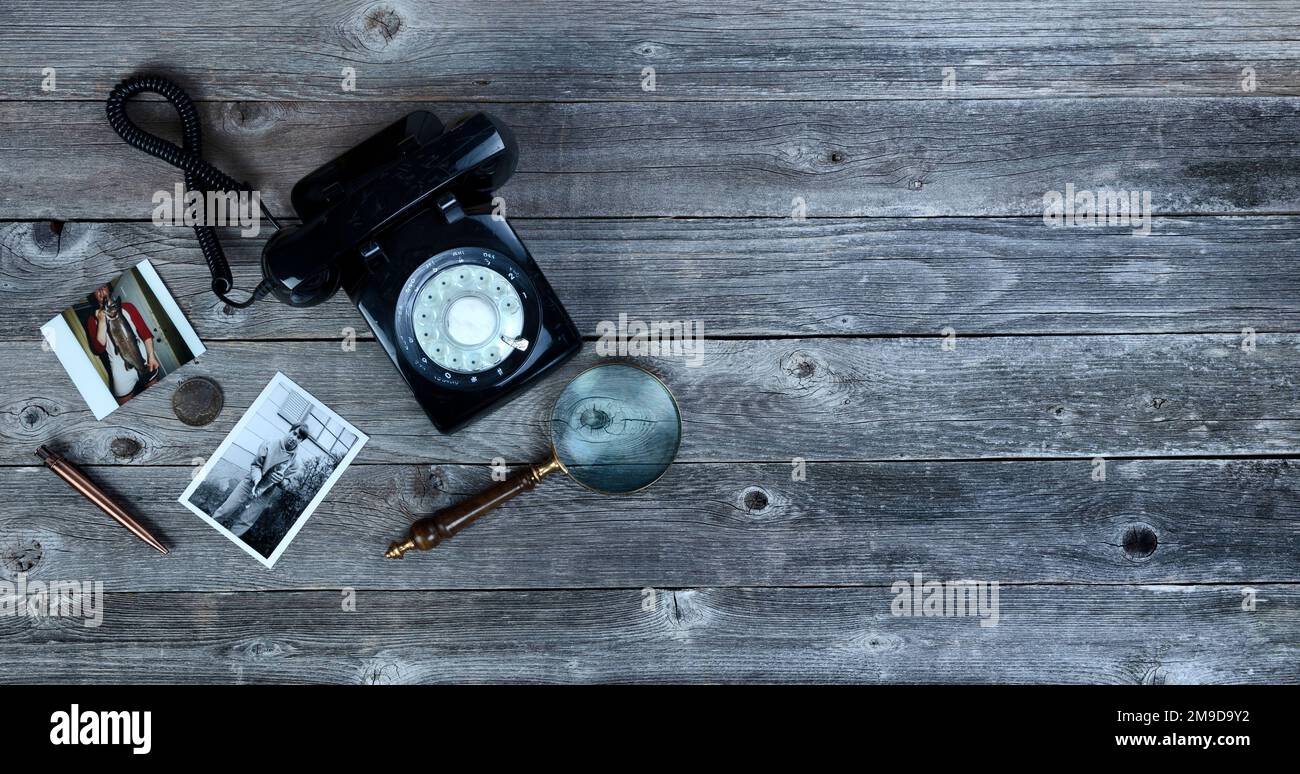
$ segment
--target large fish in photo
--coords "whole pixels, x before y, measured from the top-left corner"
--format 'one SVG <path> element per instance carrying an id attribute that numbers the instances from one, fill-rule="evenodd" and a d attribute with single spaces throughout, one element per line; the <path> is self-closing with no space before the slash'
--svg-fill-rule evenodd
<path id="1" fill-rule="evenodd" d="M 104 303 L 105 321 L 108 327 L 108 336 L 113 343 L 115 349 L 129 367 L 135 370 L 143 377 L 149 373 L 140 350 L 139 339 L 129 316 L 122 311 L 120 298 L 110 298 Z"/>

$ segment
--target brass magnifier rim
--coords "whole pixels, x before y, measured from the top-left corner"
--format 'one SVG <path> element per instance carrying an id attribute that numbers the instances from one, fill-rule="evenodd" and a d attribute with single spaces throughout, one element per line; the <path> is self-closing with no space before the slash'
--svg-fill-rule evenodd
<path id="1" fill-rule="evenodd" d="M 672 391 L 660 377 L 646 367 L 622 360 L 590 366 L 571 378 L 553 404 L 548 422 L 551 450 L 550 460 L 543 464 L 548 467 L 553 463 L 573 481 L 589 491 L 606 496 L 618 496 L 634 494 L 651 486 L 663 477 L 674 463 L 681 444 L 682 429 L 680 405 Z M 663 389 L 672 403 L 676 425 L 676 442 L 667 463 L 655 478 L 634 489 L 622 491 L 609 491 L 596 488 L 578 479 L 559 458 L 553 426 L 555 419 L 555 412 L 566 389 L 588 372 L 612 366 L 623 366 L 639 370 L 654 379 Z"/>

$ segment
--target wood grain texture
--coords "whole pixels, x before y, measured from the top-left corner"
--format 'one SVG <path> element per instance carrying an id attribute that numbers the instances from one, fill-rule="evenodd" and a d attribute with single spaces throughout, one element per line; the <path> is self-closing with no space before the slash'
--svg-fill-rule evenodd
<path id="1" fill-rule="evenodd" d="M 641 361 L 661 375 L 678 398 L 683 418 L 682 461 L 771 461 L 1054 457 L 1291 454 L 1300 449 L 1300 409 L 1294 400 L 1300 352 L 1300 335 L 1261 334 L 1253 351 L 1243 350 L 1241 336 L 1037 337 L 958 338 L 954 351 L 942 351 L 942 339 L 819 339 L 707 341 L 698 368 L 680 359 L 646 358 Z M 54 437 L 69 445 L 69 458 L 82 463 L 186 464 L 213 449 L 276 371 L 282 371 L 372 438 L 358 459 L 365 462 L 485 462 L 499 456 L 515 461 L 541 461 L 550 443 L 544 430 L 555 398 L 570 377 L 601 360 L 591 345 L 549 380 L 458 434 L 443 437 L 435 433 L 376 342 L 357 342 L 355 351 L 344 351 L 340 341 L 229 342 L 186 367 L 184 376 L 209 375 L 224 387 L 224 413 L 207 428 L 184 427 L 171 411 L 170 398 L 180 377 L 149 390 L 102 422 L 95 422 L 56 359 L 32 342 L 0 344 L 0 362 L 25 363 L 23 377 L 0 385 L 0 464 L 30 464 L 34 448 Z"/>
<path id="2" fill-rule="evenodd" d="M 179 7 L 165 0 L 118 1 L 107 14 L 101 4 L 83 1 L 0 8 L 0 98 L 101 99 L 119 78 L 141 69 L 178 74 L 207 99 L 350 101 L 397 100 L 620 100 L 624 101 L 945 99 L 951 97 L 1170 96 L 1242 94 L 1243 68 L 1254 67 L 1258 94 L 1300 94 L 1300 60 L 1294 42 L 1295 13 L 1283 2 L 1124 2 L 1107 0 L 1068 7 L 1032 2 L 956 1 L 937 6 L 907 2 L 822 2 L 807 5 L 721 0 L 703 6 L 684 0 L 656 3 L 653 9 L 621 3 L 556 0 L 529 3 L 408 0 L 290 0 L 274 4 L 242 0 L 215 7 Z M 57 92 L 40 91 L 42 66 L 58 67 Z M 341 89 L 344 66 L 356 68 L 355 91 Z M 654 90 L 643 89 L 644 67 L 655 68 Z M 942 87 L 946 67 L 956 71 L 952 90 Z"/>
<path id="3" fill-rule="evenodd" d="M 1111 460 L 1104 481 L 1095 481 L 1089 460 L 994 463 L 808 463 L 805 481 L 792 481 L 790 464 L 680 464 L 649 490 L 623 497 L 600 497 L 558 475 L 479 521 L 442 547 L 396 560 L 383 559 L 383 551 L 416 517 L 463 500 L 493 483 L 487 466 L 356 466 L 348 470 L 274 568 L 267 572 L 175 500 L 189 483 L 192 468 L 121 466 L 89 467 L 89 474 L 123 500 L 172 550 L 160 557 L 39 467 L 0 468 L 0 498 L 11 504 L 0 518 L 0 579 L 14 580 L 20 571 L 33 580 L 95 578 L 110 591 L 272 591 L 345 587 L 389 590 L 526 588 L 559 589 L 718 586 L 886 586 L 917 571 L 943 578 L 982 578 L 1006 584 L 1300 583 L 1300 498 L 1293 460 L 1244 460 Z M 42 492 L 40 504 L 27 502 L 34 491 Z"/>
<path id="4" fill-rule="evenodd" d="M 1292 213 L 1300 210 L 1299 100 L 1286 98 L 1179 99 L 1109 99 L 844 102 L 632 103 L 437 105 L 447 118 L 472 109 L 490 109 L 515 129 L 522 151 L 517 174 L 501 191 L 509 217 L 760 216 L 791 218 L 796 197 L 806 204 L 808 217 L 863 216 L 1042 216 L 1044 192 L 1075 188 L 1149 191 L 1156 214 Z M 110 129 L 99 102 L 0 101 L 7 185 L 0 187 L 0 219 L 149 219 L 154 192 L 171 189 L 179 179 L 174 169 L 124 144 Z M 299 178 L 417 106 L 410 103 L 225 102 L 199 105 L 208 159 L 228 173 L 260 188 L 273 213 L 289 215 L 288 192 Z M 176 120 L 168 105 L 153 103 L 135 110 L 143 127 L 175 136 Z"/>
<path id="5" fill-rule="evenodd" d="M 1300 272 L 1294 271 L 1300 223 L 1289 217 L 1156 219 L 1151 236 L 1135 237 L 1123 226 L 1089 230 L 1050 228 L 1037 219 L 873 219 L 792 221 L 773 219 L 681 220 L 521 220 L 514 222 L 583 333 L 591 337 L 602 320 L 698 320 L 707 336 L 870 335 L 936 335 L 947 325 L 962 333 L 1047 333 L 1238 332 L 1246 326 L 1262 331 L 1300 331 Z M 229 310 L 210 292 L 210 275 L 191 230 L 140 223 L 68 222 L 56 226 L 40 221 L 0 224 L 0 338 L 30 340 L 67 300 L 147 258 L 155 264 L 204 340 L 283 338 L 337 338 L 346 326 L 370 336 L 344 295 L 321 307 L 298 311 L 269 300 L 244 310 Z M 260 251 L 268 232 L 245 240 L 229 228 L 223 240 L 240 288 L 258 282 Z"/>
<path id="6" fill-rule="evenodd" d="M 896 617 L 890 614 L 891 589 L 686 589 L 657 591 L 652 610 L 643 610 L 643 590 L 357 593 L 355 612 L 344 612 L 340 591 L 237 594 L 108 594 L 101 626 L 92 629 L 71 618 L 0 618 L 0 682 L 442 683 L 447 682 L 781 682 L 826 683 L 897 682 L 1296 683 L 1300 590 L 1296 585 L 1260 586 L 1254 612 L 1243 611 L 1241 586 L 1227 586 L 1001 587 L 999 625 L 982 628 L 974 617 Z"/>

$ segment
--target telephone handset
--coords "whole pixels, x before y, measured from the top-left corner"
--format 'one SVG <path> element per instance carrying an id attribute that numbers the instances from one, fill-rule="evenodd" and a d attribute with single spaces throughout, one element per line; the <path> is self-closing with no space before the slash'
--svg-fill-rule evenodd
<path id="1" fill-rule="evenodd" d="M 509 129 L 487 113 L 471 114 L 443 132 L 435 115 L 421 110 L 411 114 L 296 184 L 293 195 L 296 210 L 305 205 L 304 225 L 279 231 L 266 245 L 263 255 L 264 268 L 275 294 L 290 305 L 309 306 L 327 299 L 337 287 L 335 267 L 374 236 L 398 223 L 422 206 L 477 198 L 503 185 L 513 172 L 517 161 L 517 146 Z"/>
<path id="2" fill-rule="evenodd" d="M 303 224 L 280 229 L 265 245 L 262 257 L 263 281 L 246 301 L 228 299 L 231 275 L 212 227 L 195 226 L 213 277 L 213 290 L 229 304 L 243 307 L 268 294 L 292 306 L 312 306 L 330 298 L 340 287 L 347 293 L 437 429 L 449 434 L 552 372 L 582 347 L 578 331 L 526 247 L 505 219 L 492 211 L 492 193 L 513 174 L 519 153 L 509 127 L 486 113 L 471 114 L 446 127 L 430 112 L 416 110 L 308 175 L 295 184 L 290 199 Z M 200 158 L 198 117 L 185 93 L 165 78 L 143 77 L 122 82 L 109 98 L 108 115 L 113 128 L 129 143 L 185 170 L 188 188 L 205 190 L 249 190 Z M 125 115 L 125 100 L 145 90 L 161 94 L 175 106 L 183 121 L 184 148 L 138 129 Z"/>

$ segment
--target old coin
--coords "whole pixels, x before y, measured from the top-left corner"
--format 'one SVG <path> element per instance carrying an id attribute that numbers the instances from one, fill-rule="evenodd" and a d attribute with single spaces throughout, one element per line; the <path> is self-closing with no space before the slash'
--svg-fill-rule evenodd
<path id="1" fill-rule="evenodd" d="M 179 420 L 190 426 L 203 426 L 212 422 L 220 413 L 224 405 L 224 396 L 221 387 L 212 379 L 200 376 L 187 379 L 177 387 L 172 397 L 172 407 Z"/>

